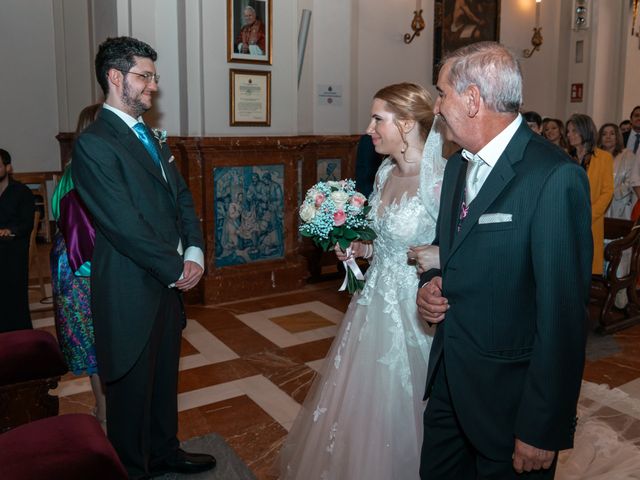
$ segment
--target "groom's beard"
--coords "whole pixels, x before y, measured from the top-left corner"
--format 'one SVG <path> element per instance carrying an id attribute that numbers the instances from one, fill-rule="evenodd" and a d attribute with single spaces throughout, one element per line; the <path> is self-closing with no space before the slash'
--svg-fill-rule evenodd
<path id="1" fill-rule="evenodd" d="M 122 92 L 121 99 L 122 103 L 130 108 L 133 113 L 131 116 L 136 119 L 151 108 L 151 106 L 142 101 L 140 97 L 146 88 L 141 91 L 137 92 L 135 90 L 125 78 L 123 91 Z"/>

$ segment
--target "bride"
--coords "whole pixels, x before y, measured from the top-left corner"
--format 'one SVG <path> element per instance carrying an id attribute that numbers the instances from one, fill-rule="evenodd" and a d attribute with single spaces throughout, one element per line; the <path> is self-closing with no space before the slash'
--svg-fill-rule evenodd
<path id="1" fill-rule="evenodd" d="M 374 95 L 370 123 L 367 129 L 377 152 L 388 155 L 378 170 L 373 192 L 370 198 L 370 218 L 377 237 L 373 243 L 353 242 L 345 254 L 337 248 L 338 257 L 343 260 L 350 256 L 367 258 L 370 262 L 363 293 L 354 295 L 325 361 L 281 450 L 280 479 L 331 480 L 417 479 L 422 438 L 423 393 L 433 332 L 419 320 L 415 301 L 418 284 L 417 271 L 428 268 L 438 261 L 437 247 L 428 246 L 434 236 L 444 164 L 441 138 L 435 126 L 430 94 L 422 87 L 408 82 L 384 87 Z"/>

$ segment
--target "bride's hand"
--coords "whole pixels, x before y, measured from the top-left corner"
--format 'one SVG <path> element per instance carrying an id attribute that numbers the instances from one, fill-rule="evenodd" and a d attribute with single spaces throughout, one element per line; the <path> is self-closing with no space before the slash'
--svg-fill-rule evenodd
<path id="1" fill-rule="evenodd" d="M 408 260 L 415 263 L 419 274 L 434 268 L 440 268 L 439 247 L 432 245 L 422 245 L 420 246 L 411 246 L 407 254 Z"/>
<path id="2" fill-rule="evenodd" d="M 342 249 L 339 244 L 334 245 L 334 250 L 339 261 L 345 261 L 351 258 L 369 258 L 372 254 L 372 245 L 358 241 L 355 241 L 350 244 L 350 255 L 347 255 L 347 252 Z"/>

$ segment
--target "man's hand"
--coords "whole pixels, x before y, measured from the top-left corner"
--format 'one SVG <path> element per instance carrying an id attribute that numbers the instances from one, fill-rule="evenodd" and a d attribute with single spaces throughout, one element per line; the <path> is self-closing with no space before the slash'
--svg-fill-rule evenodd
<path id="1" fill-rule="evenodd" d="M 517 473 L 529 472 L 533 470 L 548 469 L 552 465 L 556 452 L 553 451 L 543 450 L 527 444 L 516 438 L 513 459 L 513 467 Z"/>
<path id="2" fill-rule="evenodd" d="M 6 228 L 4 229 L 0 229 L 0 237 L 8 237 L 12 235 L 12 233 L 10 229 Z"/>
<path id="3" fill-rule="evenodd" d="M 431 324 L 438 323 L 444 319 L 445 313 L 449 307 L 447 299 L 442 296 L 442 277 L 434 277 L 431 281 L 418 290 L 417 301 L 418 311 L 422 319 Z"/>
<path id="4" fill-rule="evenodd" d="M 204 271 L 196 262 L 190 261 L 185 261 L 181 279 L 175 283 L 175 287 L 184 292 L 189 290 L 196 286 L 204 272 Z"/>

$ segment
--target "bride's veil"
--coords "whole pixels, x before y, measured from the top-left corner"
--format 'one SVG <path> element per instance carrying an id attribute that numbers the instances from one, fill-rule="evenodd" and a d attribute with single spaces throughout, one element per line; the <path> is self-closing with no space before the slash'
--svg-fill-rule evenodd
<path id="1" fill-rule="evenodd" d="M 442 123 L 438 115 L 436 115 L 423 149 L 422 161 L 420 171 L 420 184 L 419 188 L 420 196 L 427 213 L 435 224 L 438 216 L 441 188 L 446 161 L 442 154 L 444 142 L 442 132 L 443 128 Z"/>

